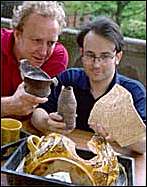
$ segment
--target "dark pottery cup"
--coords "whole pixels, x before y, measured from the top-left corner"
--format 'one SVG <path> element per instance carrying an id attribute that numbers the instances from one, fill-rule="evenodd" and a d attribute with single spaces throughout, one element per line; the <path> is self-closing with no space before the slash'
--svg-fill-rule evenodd
<path id="1" fill-rule="evenodd" d="M 50 87 L 53 82 L 56 86 L 58 83 L 58 82 L 56 78 L 51 79 L 47 73 L 42 70 L 38 67 L 31 66 L 28 60 L 24 59 L 20 61 L 20 67 L 21 75 L 24 80 L 25 87 L 24 85 L 24 87 L 26 92 L 33 95 L 40 97 L 46 97 L 50 94 L 51 90 Z"/>

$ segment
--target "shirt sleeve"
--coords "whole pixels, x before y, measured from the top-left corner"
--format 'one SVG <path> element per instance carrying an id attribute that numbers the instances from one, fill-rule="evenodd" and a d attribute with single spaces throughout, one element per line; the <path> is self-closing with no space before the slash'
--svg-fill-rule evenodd
<path id="1" fill-rule="evenodd" d="M 132 96 L 134 101 L 134 105 L 137 111 L 144 122 L 146 122 L 146 93 L 145 89 L 142 84 L 138 83 L 140 84 L 138 84 L 133 88 L 132 89 Z"/>

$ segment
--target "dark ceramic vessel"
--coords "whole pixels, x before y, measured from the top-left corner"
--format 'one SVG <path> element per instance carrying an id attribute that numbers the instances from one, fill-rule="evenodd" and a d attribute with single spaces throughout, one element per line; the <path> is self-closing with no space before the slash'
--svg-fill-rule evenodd
<path id="1" fill-rule="evenodd" d="M 48 75 L 47 73 L 46 73 L 38 67 L 31 66 L 28 60 L 24 59 L 20 61 L 20 68 L 22 79 L 24 79 L 24 83 L 25 85 L 24 87 L 26 92 L 33 95 L 40 97 L 46 97 L 50 94 L 51 90 L 50 87 L 53 82 L 56 86 L 58 82 L 56 78 L 51 79 Z"/>

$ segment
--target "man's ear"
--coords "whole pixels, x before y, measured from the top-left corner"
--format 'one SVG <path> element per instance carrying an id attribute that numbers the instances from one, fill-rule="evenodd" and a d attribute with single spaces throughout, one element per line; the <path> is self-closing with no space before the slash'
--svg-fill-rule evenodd
<path id="1" fill-rule="evenodd" d="M 122 57 L 123 53 L 121 50 L 120 52 L 116 54 L 116 65 L 119 65 L 120 62 Z"/>
<path id="2" fill-rule="evenodd" d="M 18 30 L 14 30 L 14 35 L 15 41 L 19 40 L 21 35 L 22 35 L 22 32 Z"/>

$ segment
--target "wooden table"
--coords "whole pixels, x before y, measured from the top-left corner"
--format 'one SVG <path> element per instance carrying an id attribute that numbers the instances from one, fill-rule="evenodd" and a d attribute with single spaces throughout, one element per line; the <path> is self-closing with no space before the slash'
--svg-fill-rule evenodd
<path id="1" fill-rule="evenodd" d="M 123 150 L 114 146 L 114 149 L 119 153 L 121 153 L 125 155 L 133 157 L 135 161 L 135 186 L 146 186 L 146 154 L 141 155 L 139 154 L 131 153 L 126 150 Z M 73 132 L 68 135 L 67 136 L 71 138 L 76 144 L 76 147 L 79 148 L 84 149 L 88 149 L 87 144 L 87 143 L 91 138 L 93 134 L 94 133 L 84 131 L 77 129 L 76 128 Z M 29 122 L 29 120 L 23 122 L 23 129 L 32 134 L 39 135 L 37 136 L 42 136 L 42 133 L 41 133 L 34 128 Z M 6 186 L 7 186 L 6 176 L 3 174 L 1 174 L 1 185 Z"/>

